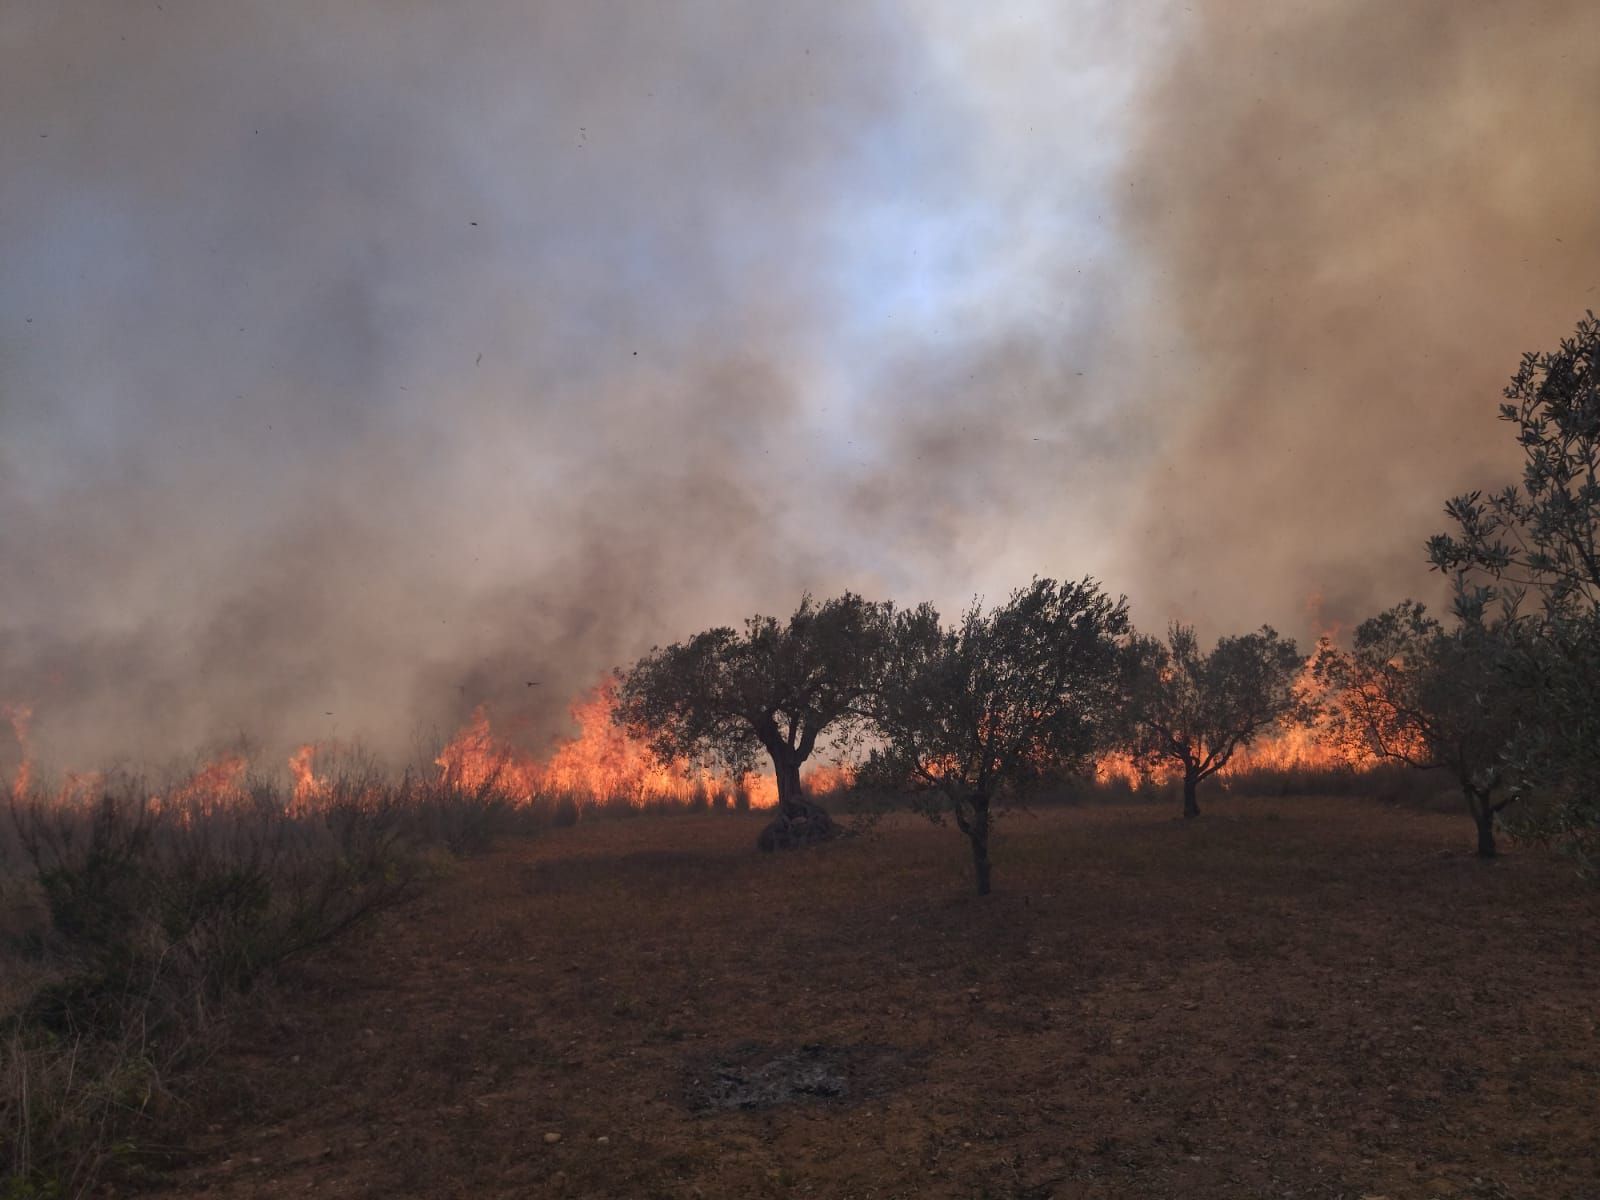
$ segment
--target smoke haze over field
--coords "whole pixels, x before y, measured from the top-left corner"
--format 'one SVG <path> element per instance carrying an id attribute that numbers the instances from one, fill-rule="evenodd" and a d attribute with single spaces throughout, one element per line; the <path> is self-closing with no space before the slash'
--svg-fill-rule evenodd
<path id="1" fill-rule="evenodd" d="M 1492 419 L 1502 388 L 1525 350 L 1551 348 L 1600 297 L 1600 13 L 1584 0 L 1546 0 L 1514 5 L 1448 0 L 1306 0 L 1288 5 L 1213 5 L 1149 92 L 1126 177 L 1128 238 L 1157 273 L 1149 328 L 1159 357 L 1147 362 L 1139 392 L 1160 416 L 1159 445 L 1122 544 L 1132 548 L 1119 575 L 1136 597 L 1159 598 L 1211 621 L 1289 620 L 1297 599 L 1318 590 L 1328 616 L 1356 620 L 1404 594 L 1436 593 L 1439 581 L 1420 579 L 1420 539 L 1443 528 L 1442 500 L 1469 487 L 1511 482 L 1519 466 L 1510 429 Z"/>
<path id="2" fill-rule="evenodd" d="M 1432 588 L 1419 547 L 1449 493 L 1509 477 L 1516 458 L 1493 407 L 1522 350 L 1551 346 L 1600 295 L 1600 19 L 1579 2 L 1036 3 L 895 0 L 847 5 L 239 2 L 21 0 L 0 11 L 0 506 L 0 699 L 31 703 L 41 752 L 55 766 L 163 756 L 244 733 L 267 743 L 354 735 L 393 755 L 487 699 L 536 740 L 559 728 L 570 695 L 651 644 L 839 588 L 950 607 L 1041 574 L 1099 574 L 1150 627 L 1180 615 L 1215 633 L 1271 622 L 1304 636 L 1312 593 L 1341 621 Z"/>

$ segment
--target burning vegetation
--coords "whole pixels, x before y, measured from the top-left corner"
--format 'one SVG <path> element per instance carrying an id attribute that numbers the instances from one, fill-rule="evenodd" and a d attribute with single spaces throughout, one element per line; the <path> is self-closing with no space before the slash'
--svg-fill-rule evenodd
<path id="1" fill-rule="evenodd" d="M 432 759 L 426 782 L 462 795 L 491 793 L 514 806 L 563 805 L 572 813 L 707 808 L 778 808 L 779 790 L 775 776 L 750 768 L 730 772 L 709 755 L 698 762 L 682 754 L 666 758 L 620 707 L 619 680 L 610 674 L 572 701 L 568 711 L 575 730 L 540 755 L 495 725 L 488 705 L 479 705 Z M 1331 731 L 1318 703 L 1328 685 L 1317 677 L 1313 654 L 1292 682 L 1299 719 L 1269 723 L 1258 737 L 1239 746 L 1216 773 L 1220 780 L 1238 782 L 1258 773 L 1323 773 L 1374 768 L 1386 757 L 1356 738 Z M 240 750 L 211 757 L 168 787 L 151 793 L 151 805 L 176 811 L 240 803 L 248 797 L 257 763 Z M 302 743 L 288 755 L 285 812 L 294 817 L 310 816 L 334 799 L 336 775 L 348 771 L 348 749 L 335 741 Z M 1103 747 L 1092 756 L 1085 782 L 1143 789 L 1168 787 L 1183 780 L 1183 764 L 1169 757 L 1136 754 L 1120 747 Z M 0 707 L 12 735 L 15 765 L 6 789 L 15 802 L 36 794 L 41 779 L 33 750 L 33 709 L 15 701 Z M 800 774 L 806 796 L 821 797 L 846 793 L 858 786 L 858 769 L 847 762 L 805 762 Z M 92 802 L 108 782 L 104 772 L 68 770 L 48 795 L 62 806 Z M 365 770 L 366 788 L 378 782 Z"/>
<path id="2" fill-rule="evenodd" d="M 984 769 L 978 760 L 960 765 L 950 752 L 924 756 L 928 770 L 890 779 L 882 769 L 887 746 L 879 676 L 892 669 L 893 623 L 918 616 L 845 598 L 873 618 L 815 653 L 853 654 L 863 679 L 824 721 L 814 709 L 789 725 L 795 748 L 778 738 L 779 757 L 791 758 L 800 782 L 785 812 L 782 773 L 760 772 L 751 752 L 762 743 L 753 724 L 696 717 L 710 733 L 662 739 L 661 714 L 641 707 L 639 670 L 606 676 L 569 705 L 572 731 L 540 755 L 494 722 L 488 705 L 479 705 L 420 773 L 407 773 L 399 786 L 532 811 L 566 822 L 596 813 L 772 809 L 774 822 L 794 822 L 794 812 L 810 813 L 811 829 L 834 835 L 817 800 L 847 795 L 860 787 L 921 790 L 934 780 L 957 812 L 973 789 L 943 785 Z M 1015 756 L 1015 779 L 982 775 L 998 803 L 1028 780 L 1080 792 L 1085 787 L 1146 794 L 1184 788 L 1187 816 L 1196 813 L 1185 776 L 1216 777 L 1226 790 L 1269 777 L 1304 781 L 1375 770 L 1389 760 L 1429 767 L 1418 733 L 1398 728 L 1393 701 L 1333 668 L 1340 651 L 1326 635 L 1317 652 L 1302 661 L 1291 642 L 1272 643 L 1276 684 L 1195 691 L 1194 677 L 1177 710 L 1168 706 L 1165 732 L 1140 726 L 1140 690 L 1124 690 L 1119 709 L 1088 722 L 1076 709 L 1063 710 L 1078 740 L 1071 754 L 1045 737 Z M 191 822 L 198 816 L 252 803 L 267 795 L 291 819 L 314 818 L 337 807 L 379 808 L 391 803 L 396 785 L 338 741 L 301 743 L 285 759 L 288 787 L 279 792 L 242 750 L 220 753 L 144 799 L 151 812 Z M 46 790 L 33 753 L 33 709 L 11 702 L 0 709 L 12 733 L 14 766 L 7 789 L 14 804 L 44 802 L 73 810 L 93 805 L 109 788 L 104 772 L 69 771 Z M 742 642 L 729 631 L 711 631 L 724 654 L 741 655 L 742 687 L 760 687 L 771 662 L 793 663 L 794 644 L 814 636 L 818 609 L 808 597 L 789 626 L 756 617 L 751 640 Z M 1256 707 L 1221 732 L 1201 728 L 1218 713 L 1196 709 L 1201 696 L 1255 697 Z M 1176 628 L 1180 654 L 1146 672 L 1146 688 L 1177 695 L 1189 632 Z M 1390 712 L 1387 741 L 1360 730 L 1350 713 L 1379 711 Z M 829 727 L 844 761 L 812 762 L 808 756 Z M 1122 647 L 1130 672 L 1138 673 L 1140 650 L 1156 643 L 1131 634 Z M 923 662 L 910 693 L 927 697 L 930 664 Z M 980 743 L 1004 741 L 984 733 L 1000 725 L 979 720 Z M 954 727 L 941 733 L 939 745 L 962 738 Z M 901 738 L 909 693 L 901 686 Z M 673 690 L 665 701 L 679 705 L 683 695 Z M 923 609 L 923 624 L 938 617 Z M 668 675 L 671 689 L 684 679 Z"/>
<path id="3" fill-rule="evenodd" d="M 212 1007 L 274 965 L 318 945 L 419 886 L 435 856 L 484 850 L 500 832 L 526 832 L 600 813 L 769 808 L 763 850 L 822 842 L 842 833 L 818 798 L 850 789 L 911 798 L 916 809 L 967 837 L 979 893 L 991 891 L 993 820 L 1025 797 L 1094 780 L 1112 799 L 1152 788 L 1182 792 L 1184 818 L 1199 817 L 1196 788 L 1210 777 L 1238 787 L 1259 776 L 1371 772 L 1395 763 L 1447 777 L 1476 823 L 1480 857 L 1494 858 L 1499 824 L 1564 846 L 1592 873 L 1600 856 L 1593 788 L 1600 587 L 1595 467 L 1600 458 L 1600 324 L 1589 319 L 1557 356 L 1529 358 L 1507 394 L 1530 462 L 1525 488 L 1451 503 L 1462 533 L 1429 544 L 1433 565 L 1454 572 L 1457 602 L 1446 621 L 1408 600 L 1356 626 L 1347 651 L 1330 630 L 1310 657 L 1269 627 L 1202 646 L 1193 628 L 1175 623 L 1164 640 L 1141 636 L 1097 581 L 1036 579 L 993 608 L 976 602 L 948 624 L 933 607 L 804 597 L 788 619 L 758 616 L 653 651 L 583 694 L 569 708 L 574 731 L 537 754 L 479 707 L 422 770 L 390 775 L 335 741 L 301 743 L 276 772 L 259 777 L 244 750 L 227 750 L 159 789 L 120 777 L 71 772 L 50 789 L 36 760 L 34 706 L 7 702 L 10 822 L 0 833 L 0 898 L 27 897 L 26 940 L 56 972 L 25 989 L 0 1095 L 0 1130 L 28 1188 L 48 1162 L 55 1194 L 84 1194 L 106 1169 L 106 1138 L 82 1140 L 73 1121 L 111 1131 L 127 1120 L 125 1066 L 135 1037 L 140 1071 L 183 1070 Z"/>
<path id="4" fill-rule="evenodd" d="M 19 761 L 15 774 L 10 786 L 10 795 L 14 801 L 26 796 L 31 789 L 33 768 L 30 737 L 32 710 L 28 706 L 20 704 L 0 704 L 0 715 L 9 724 L 18 749 Z"/>
<path id="5" fill-rule="evenodd" d="M 577 732 L 560 739 L 547 755 L 537 756 L 494 730 L 487 706 L 480 705 L 434 760 L 442 784 L 457 791 L 494 790 L 514 803 L 525 805 L 560 800 L 579 812 L 595 808 L 632 811 L 668 808 L 768 808 L 776 803 L 776 787 L 771 779 L 750 771 L 735 773 L 698 766 L 683 756 L 664 757 L 626 728 L 618 711 L 618 682 L 609 675 L 572 703 L 569 712 Z M 814 791 L 837 791 L 849 778 L 839 769 L 821 768 L 807 774 Z"/>
<path id="6" fill-rule="evenodd" d="M 768 808 L 777 804 L 774 780 L 753 771 L 734 775 L 677 758 L 663 761 L 645 741 L 629 733 L 620 722 L 616 679 L 608 676 L 572 702 L 569 713 L 577 731 L 559 738 L 547 754 L 536 754 L 493 725 L 488 705 L 479 705 L 433 759 L 424 783 L 461 795 L 490 794 L 515 807 L 566 802 L 579 810 L 635 810 L 690 808 Z M 255 762 L 244 752 L 229 751 L 206 760 L 169 787 L 152 792 L 149 801 L 157 809 L 180 810 L 240 803 L 251 795 Z M 332 741 L 302 743 L 288 755 L 285 812 L 296 817 L 312 815 L 334 799 L 338 774 L 348 771 L 348 748 Z M 13 734 L 16 763 L 6 787 L 15 802 L 37 797 L 41 780 L 32 747 L 32 710 L 23 704 L 0 706 Z M 67 771 L 49 797 L 54 804 L 71 805 L 91 801 L 107 781 L 102 772 Z M 824 795 L 849 789 L 854 777 L 847 765 L 816 764 L 802 775 L 809 792 Z M 369 771 L 363 786 L 379 785 Z"/>
<path id="7" fill-rule="evenodd" d="M 752 781 L 743 779 L 732 782 L 698 771 L 682 759 L 661 759 L 644 743 L 628 735 L 615 721 L 617 698 L 615 681 L 608 678 L 571 704 L 570 715 L 578 732 L 561 740 L 546 757 L 535 756 L 494 731 L 487 707 L 480 705 L 434 760 L 443 781 L 450 787 L 467 791 L 492 788 L 516 803 L 530 804 L 543 797 L 563 797 L 583 807 L 607 804 L 641 808 L 686 805 L 716 797 L 725 800 Z"/>

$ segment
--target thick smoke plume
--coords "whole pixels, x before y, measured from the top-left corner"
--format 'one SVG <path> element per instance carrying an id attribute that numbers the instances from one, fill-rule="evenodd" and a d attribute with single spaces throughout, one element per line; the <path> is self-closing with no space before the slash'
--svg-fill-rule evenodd
<path id="1" fill-rule="evenodd" d="M 1501 390 L 1525 350 L 1552 347 L 1600 297 L 1600 11 L 1583 0 L 1534 0 L 1509 6 L 1486 0 L 1298 0 L 1293 4 L 1204 6 L 1147 98 L 1124 185 L 1128 237 L 1151 272 L 1137 401 L 1157 448 L 1121 536 L 1123 578 L 1149 620 L 1166 612 L 1233 629 L 1268 619 L 1291 628 L 1308 597 L 1319 596 L 1323 619 L 1353 621 L 1405 595 L 1440 595 L 1421 567 L 1423 538 L 1443 528 L 1442 501 L 1461 490 L 1512 481 L 1518 466 L 1510 432 L 1493 419 Z"/>
<path id="2" fill-rule="evenodd" d="M 486 700 L 536 742 L 560 727 L 571 695 L 654 642 L 842 588 L 952 606 L 1041 574 L 1100 574 L 1151 626 L 1178 615 L 1220 632 L 1272 621 L 1290 632 L 1344 618 L 1428 588 L 1419 546 L 1449 492 L 1506 476 L 1513 456 L 1492 407 L 1521 350 L 1551 344 L 1600 293 L 1600 41 L 1592 5 L 1444 0 L 1202 5 L 891 0 L 864 4 L 381 2 L 21 1 L 0 7 L 0 507 L 0 701 L 30 704 L 40 757 L 52 767 L 145 762 L 243 737 L 270 748 L 327 736 L 360 738 L 397 760 Z"/>
<path id="3" fill-rule="evenodd" d="M 825 16 L 806 6 L 583 4 L 39 3 L 0 13 L 0 103 L 8 167 L 0 186 L 0 235 L 9 265 L 0 304 L 4 443 L 0 466 L 0 692 L 34 706 L 39 747 L 49 762 L 141 760 L 242 735 L 264 743 L 349 734 L 402 754 L 416 730 L 448 729 L 485 699 L 539 727 L 559 726 L 571 695 L 654 639 L 851 581 L 822 552 L 838 520 L 799 398 L 831 280 L 815 269 L 870 132 L 894 128 L 916 87 L 884 13 L 863 4 Z"/>

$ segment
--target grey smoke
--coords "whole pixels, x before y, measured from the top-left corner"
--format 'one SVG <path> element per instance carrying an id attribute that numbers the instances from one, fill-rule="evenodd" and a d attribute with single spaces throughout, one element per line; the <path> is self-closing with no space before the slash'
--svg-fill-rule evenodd
<path id="1" fill-rule="evenodd" d="M 1518 354 L 1564 333 L 1600 283 L 1600 43 L 1582 3 L 1297 3 L 1248 20 L 1241 5 L 1020 4 L 985 10 L 934 0 L 819 6 L 718 3 L 235 3 L 21 0 L 0 10 L 0 506 L 0 699 L 32 702 L 39 747 L 53 766 L 152 759 L 245 735 L 271 748 L 337 733 L 396 755 L 487 701 L 537 742 L 559 729 L 569 696 L 652 643 L 840 587 L 949 605 L 1041 574 L 1099 573 L 1152 626 L 1176 614 L 1221 631 L 1260 623 L 1311 633 L 1308 595 L 1345 620 L 1428 586 L 1418 547 L 1446 494 L 1510 469 L 1492 405 Z"/>
<path id="2" fill-rule="evenodd" d="M 1507 6 L 1484 0 L 1311 0 L 1290 5 L 1207 5 L 1148 97 L 1125 182 L 1127 227 L 1151 273 L 1151 299 L 1140 323 L 1150 354 L 1138 384 L 1156 451 L 1120 535 L 1119 574 L 1150 616 L 1165 612 L 1242 629 L 1266 619 L 1291 628 L 1312 594 L 1321 593 L 1324 618 L 1352 622 L 1405 595 L 1441 597 L 1441 581 L 1422 574 L 1421 540 L 1443 528 L 1442 501 L 1467 488 L 1511 482 L 1519 468 L 1510 431 L 1494 419 L 1500 392 L 1525 350 L 1553 347 L 1600 294 L 1600 12 L 1581 0 L 1539 0 Z"/>

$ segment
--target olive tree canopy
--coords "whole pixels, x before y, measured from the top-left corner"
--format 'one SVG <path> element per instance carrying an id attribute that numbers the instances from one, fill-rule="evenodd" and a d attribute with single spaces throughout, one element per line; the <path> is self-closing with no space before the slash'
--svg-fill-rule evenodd
<path id="1" fill-rule="evenodd" d="M 1526 598 L 1538 601 L 1538 615 L 1530 613 L 1509 669 L 1522 695 L 1523 720 L 1505 753 L 1506 764 L 1528 802 L 1520 808 L 1519 832 L 1559 843 L 1577 856 L 1583 868 L 1600 877 L 1600 321 L 1590 311 L 1554 352 L 1529 352 L 1504 391 L 1498 416 L 1513 427 L 1523 455 L 1522 481 L 1487 496 L 1477 491 L 1451 499 L 1445 509 L 1458 528 L 1429 540 L 1428 553 L 1435 568 L 1457 574 L 1457 608 L 1466 621 L 1497 600 L 1514 613 Z"/>
<path id="2" fill-rule="evenodd" d="M 1419 769 L 1446 771 L 1461 789 L 1478 832 L 1478 853 L 1487 859 L 1496 855 L 1494 828 L 1497 815 L 1517 796 L 1506 768 L 1506 753 L 1520 722 L 1511 668 L 1518 646 L 1518 626 L 1513 619 L 1492 619 L 1483 611 L 1461 618 L 1451 630 L 1427 614 L 1422 603 L 1406 601 L 1360 624 L 1348 654 L 1325 642 L 1316 659 L 1315 674 L 1329 689 L 1324 711 L 1328 737 L 1348 750 L 1400 762 Z"/>
<path id="3" fill-rule="evenodd" d="M 709 629 L 683 642 L 655 649 L 620 674 L 616 720 L 635 735 L 646 739 L 659 756 L 712 763 L 737 776 L 751 770 L 762 751 L 770 758 L 776 779 L 779 811 L 761 837 L 764 850 L 823 839 L 836 832 L 830 817 L 803 794 L 799 771 L 825 733 L 841 737 L 860 721 L 873 688 L 888 621 L 889 608 L 849 593 L 819 603 L 807 594 L 787 621 L 759 615 L 747 619 L 742 630 L 725 627 Z"/>
<path id="4" fill-rule="evenodd" d="M 1184 817 L 1198 817 L 1197 785 L 1228 765 L 1237 751 L 1292 714 L 1297 706 L 1295 686 L 1305 664 L 1295 643 L 1266 625 L 1258 632 L 1221 638 L 1210 652 L 1202 651 L 1193 627 L 1173 623 L 1166 641 L 1144 636 L 1133 637 L 1124 653 L 1124 729 L 1126 749 L 1141 763 L 1177 762 L 1183 769 Z"/>
<path id="5" fill-rule="evenodd" d="M 883 785 L 914 788 L 930 801 L 929 816 L 949 814 L 970 842 L 979 894 L 991 891 L 989 842 L 994 806 L 1040 772 L 1065 766 L 1086 767 L 1103 740 L 1116 697 L 1118 641 L 1128 628 L 1126 600 L 1111 600 L 1093 579 L 1073 582 L 1036 579 L 992 611 L 975 602 L 952 627 L 943 626 L 939 615 L 929 604 L 895 614 L 874 706 L 875 745 L 862 776 Z"/>

